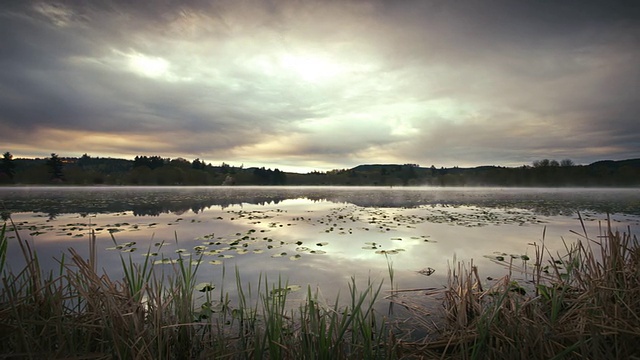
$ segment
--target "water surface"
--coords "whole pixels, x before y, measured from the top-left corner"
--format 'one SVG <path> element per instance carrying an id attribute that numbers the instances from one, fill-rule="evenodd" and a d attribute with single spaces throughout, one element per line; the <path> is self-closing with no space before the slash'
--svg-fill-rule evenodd
<path id="1" fill-rule="evenodd" d="M 389 285 L 388 260 L 393 263 L 395 286 L 406 289 L 441 287 L 446 283 L 447 270 L 454 260 L 474 261 L 484 279 L 504 275 L 508 261 L 527 267 L 534 254 L 533 243 L 540 244 L 545 231 L 545 244 L 553 251 L 564 249 L 563 240 L 571 243 L 580 237 L 572 231 L 583 232 L 578 212 L 582 215 L 587 232 L 595 239 L 608 213 L 618 230 L 637 229 L 640 222 L 640 193 L 635 189 L 528 189 L 498 188 L 392 188 L 306 187 L 40 187 L 22 188 L 0 188 L 3 218 L 10 216 L 18 228 L 19 235 L 34 247 L 45 267 L 56 268 L 58 259 L 71 247 L 87 257 L 89 237 L 94 233 L 98 246 L 99 267 L 114 277 L 121 277 L 120 258 L 130 258 L 141 263 L 147 256 L 157 264 L 157 271 L 169 270 L 177 258 L 201 259 L 198 279 L 220 285 L 223 265 L 230 274 L 237 266 L 245 281 L 256 284 L 261 276 L 276 280 L 280 277 L 292 284 L 317 288 L 331 301 L 339 291 L 344 292 L 351 276 L 364 280 L 385 281 L 385 290 Z M 13 241 L 9 248 L 9 265 L 17 269 L 21 264 L 19 247 Z M 228 275 L 226 289 L 233 289 L 235 279 Z"/>

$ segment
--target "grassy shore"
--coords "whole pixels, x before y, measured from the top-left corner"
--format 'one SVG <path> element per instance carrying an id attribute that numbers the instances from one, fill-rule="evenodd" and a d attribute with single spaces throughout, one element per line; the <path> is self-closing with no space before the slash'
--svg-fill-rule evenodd
<path id="1" fill-rule="evenodd" d="M 536 257 L 526 269 L 504 268 L 507 275 L 483 289 L 478 267 L 460 262 L 450 266 L 448 288 L 419 294 L 426 300 L 441 302 L 440 313 L 429 313 L 417 303 L 413 306 L 397 303 L 412 313 L 412 324 L 418 331 L 400 331 L 386 316 L 375 311 L 374 304 L 381 299 L 382 284 L 368 283 L 360 289 L 352 278 L 347 298 L 328 304 L 308 287 L 304 302 L 293 308 L 286 299 L 293 288 L 281 279 L 273 282 L 262 278 L 255 287 L 245 283 L 237 268 L 233 275 L 236 280 L 237 300 L 231 301 L 227 291 L 210 283 L 195 283 L 199 262 L 185 258 L 175 263 L 170 272 L 160 271 L 148 260 L 138 264 L 123 256 L 124 279 L 113 279 L 97 270 L 95 244 L 93 238 L 89 259 L 84 259 L 71 249 L 56 271 L 43 271 L 28 242 L 19 238 L 10 244 L 5 235 L 10 225 L 5 225 L 0 233 L 0 272 L 3 278 L 0 293 L 0 358 L 157 359 L 249 358 L 294 359 L 382 358 L 523 359 L 624 359 L 640 357 L 640 245 L 629 229 L 625 232 L 614 231 L 609 221 L 598 237 L 592 238 L 584 231 L 576 243 L 567 244 L 563 254 L 551 254 L 542 242 L 536 246 Z M 27 265 L 18 271 L 9 269 L 6 260 L 7 246 L 20 246 Z M 527 272 L 530 282 L 515 281 L 510 274 L 516 270 Z M 394 272 L 390 265 L 389 274 L 393 290 Z M 429 334 L 416 340 L 414 333 Z M 395 302 L 394 292 L 386 300 Z"/>

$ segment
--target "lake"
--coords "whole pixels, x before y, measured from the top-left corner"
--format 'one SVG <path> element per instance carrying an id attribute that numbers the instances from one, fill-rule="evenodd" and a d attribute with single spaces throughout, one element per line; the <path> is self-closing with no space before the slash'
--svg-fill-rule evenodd
<path id="1" fill-rule="evenodd" d="M 273 187 L 0 187 L 0 210 L 5 220 L 10 215 L 21 237 L 33 246 L 45 268 L 56 269 L 62 255 L 71 247 L 87 257 L 91 232 L 95 234 L 98 250 L 98 267 L 114 278 L 122 277 L 121 257 L 142 263 L 147 256 L 156 264 L 156 271 L 171 270 L 171 264 L 181 257 L 202 258 L 197 279 L 221 286 L 223 267 L 226 271 L 225 290 L 235 289 L 234 268 L 238 268 L 244 282 L 256 284 L 261 276 L 277 282 L 279 276 L 289 284 L 316 289 L 331 303 L 340 291 L 344 296 L 351 277 L 364 281 L 386 281 L 382 289 L 389 290 L 388 261 L 393 263 L 395 286 L 400 289 L 442 288 L 447 281 L 447 271 L 454 261 L 474 261 L 483 279 L 497 278 L 505 274 L 510 261 L 517 266 L 529 266 L 535 257 L 533 243 L 540 244 L 545 232 L 545 244 L 552 252 L 564 249 L 563 239 L 569 243 L 576 241 L 583 232 L 579 211 L 589 236 L 596 240 L 609 213 L 615 230 L 636 232 L 640 223 L 640 190 L 632 189 L 431 188 Z M 7 264 L 15 271 L 22 265 L 20 247 L 11 239 Z"/>

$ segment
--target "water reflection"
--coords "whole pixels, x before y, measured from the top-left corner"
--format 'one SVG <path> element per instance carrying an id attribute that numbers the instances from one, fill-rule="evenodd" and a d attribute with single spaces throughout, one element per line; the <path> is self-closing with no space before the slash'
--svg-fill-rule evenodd
<path id="1" fill-rule="evenodd" d="M 442 287 L 446 282 L 447 269 L 454 260 L 473 260 L 480 267 L 482 276 L 498 278 L 506 271 L 505 265 L 512 257 L 515 265 L 527 265 L 524 258 L 533 256 L 532 242 L 540 242 L 546 231 L 545 245 L 552 251 L 564 249 L 563 238 L 570 242 L 577 238 L 569 231 L 582 229 L 575 212 L 581 211 L 588 231 L 595 237 L 606 212 L 613 212 L 614 225 L 625 231 L 627 225 L 638 227 L 640 196 L 636 191 L 616 190 L 455 189 L 301 188 L 36 188 L 28 189 L 0 189 L 5 209 L 18 227 L 20 236 L 32 244 L 45 268 L 57 269 L 58 261 L 70 246 L 88 257 L 88 239 L 95 234 L 99 250 L 99 266 L 116 279 L 122 276 L 120 256 L 142 262 L 148 255 L 157 265 L 157 271 L 168 271 L 178 259 L 202 259 L 199 272 L 202 281 L 220 282 L 223 265 L 231 274 L 234 267 L 239 268 L 244 281 L 256 284 L 262 275 L 276 281 L 281 275 L 292 284 L 320 288 L 328 299 L 333 299 L 353 275 L 362 280 L 388 281 L 387 258 L 392 262 L 399 288 Z M 9 249 L 9 263 L 16 270 L 20 265 L 20 249 L 13 242 Z M 234 289 L 235 279 L 231 276 L 224 280 L 226 289 Z M 495 253 L 505 258 L 503 265 L 497 265 Z M 434 270 L 428 277 L 421 270 Z"/>
<path id="2" fill-rule="evenodd" d="M 53 219 L 59 214 L 76 213 L 84 214 L 99 213 L 133 212 L 134 216 L 157 216 L 168 213 L 181 214 L 188 211 L 199 213 L 212 207 L 226 208 L 231 206 L 244 204 L 265 205 L 276 205 L 286 200 L 305 199 L 314 202 L 324 201 L 351 204 L 363 207 L 400 207 L 413 208 L 428 205 L 474 206 L 490 208 L 512 208 L 527 209 L 542 215 L 571 215 L 578 211 L 590 211 L 602 213 L 622 213 L 640 215 L 640 193 L 635 189 L 603 189 L 461 188 L 403 188 L 399 189 L 379 188 L 321 187 L 106 187 L 68 187 L 60 188 L 35 187 L 31 188 L 0 188 L 0 195 L 3 201 L 3 220 L 12 212 L 35 212 L 48 214 Z"/>

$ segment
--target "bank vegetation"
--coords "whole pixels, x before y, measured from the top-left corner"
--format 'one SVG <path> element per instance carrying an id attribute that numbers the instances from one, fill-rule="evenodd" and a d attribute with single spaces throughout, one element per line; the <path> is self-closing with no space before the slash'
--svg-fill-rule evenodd
<path id="1" fill-rule="evenodd" d="M 456 359 L 640 359 L 640 244 L 630 230 L 622 232 L 612 229 L 610 221 L 596 238 L 584 232 L 576 243 L 567 243 L 563 254 L 551 254 L 542 241 L 536 244 L 535 258 L 520 259 L 527 267 L 520 269 L 502 259 L 495 259 L 505 265 L 505 277 L 487 283 L 472 263 L 459 262 L 451 264 L 447 287 L 441 290 L 405 290 L 392 286 L 392 291 L 384 291 L 382 285 L 370 282 L 363 286 L 353 279 L 345 297 L 327 303 L 308 287 L 302 302 L 293 307 L 287 297 L 294 288 L 281 279 L 265 279 L 257 284 L 244 283 L 239 270 L 230 275 L 236 278 L 235 300 L 230 300 L 229 292 L 214 282 L 197 282 L 198 260 L 184 257 L 167 271 L 156 269 L 150 260 L 136 262 L 122 256 L 123 279 L 114 279 L 97 269 L 95 239 L 91 240 L 89 258 L 82 258 L 73 248 L 54 271 L 44 271 L 30 243 L 19 236 L 10 239 L 7 235 L 12 226 L 10 221 L 0 231 L 0 358 L 151 359 L 201 359 L 206 358 L 269 359 L 414 359 L 433 358 Z M 407 318 L 409 326 L 399 326 L 401 320 L 376 311 L 375 302 L 387 301 L 403 307 L 412 315 Z M 16 269 L 17 259 L 7 259 L 8 247 L 20 247 L 25 265 Z M 418 296 L 414 304 L 396 300 L 401 291 L 415 291 Z M 422 306 L 423 301 L 440 303 L 435 313 Z M 528 280 L 515 280 L 514 273 L 525 273 Z M 389 280 L 398 282 L 390 265 Z"/>

